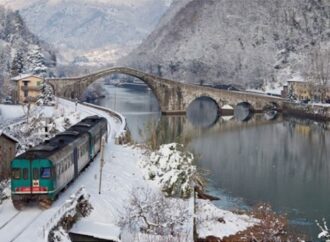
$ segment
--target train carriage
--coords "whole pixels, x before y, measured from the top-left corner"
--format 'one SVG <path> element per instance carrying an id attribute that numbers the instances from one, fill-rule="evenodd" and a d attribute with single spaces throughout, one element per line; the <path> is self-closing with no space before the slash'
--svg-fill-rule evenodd
<path id="1" fill-rule="evenodd" d="M 11 163 L 12 175 L 11 183 L 12 195 L 12 200 L 14 205 L 17 209 L 21 209 L 27 201 L 33 200 L 37 200 L 42 207 L 49 207 L 60 191 L 76 178 L 79 174 L 97 154 L 100 150 L 102 137 L 107 138 L 107 119 L 96 116 L 92 116 L 84 119 L 66 131 L 59 134 L 47 141 L 29 150 L 15 158 Z"/>

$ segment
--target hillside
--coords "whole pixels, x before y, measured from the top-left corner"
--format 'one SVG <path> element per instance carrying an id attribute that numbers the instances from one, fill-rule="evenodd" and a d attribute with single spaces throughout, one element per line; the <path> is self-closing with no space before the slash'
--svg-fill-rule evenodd
<path id="1" fill-rule="evenodd" d="M 28 29 L 20 14 L 16 11 L 8 10 L 0 6 L 0 94 L 4 91 L 3 84 L 4 80 L 9 78 L 11 76 L 15 76 L 21 73 L 32 73 L 44 75 L 51 75 L 51 68 L 56 65 L 56 55 L 48 45 L 40 40 L 33 34 Z"/>
<path id="2" fill-rule="evenodd" d="M 284 82 L 290 79 L 303 78 L 313 56 L 321 56 L 325 53 L 330 53 L 330 2 L 326 0 L 292 0 L 288 1 L 278 0 L 271 1 L 253 0 L 246 1 L 234 0 L 183 0 L 174 2 L 165 14 L 156 28 L 139 47 L 126 57 L 120 60 L 120 64 L 134 67 L 173 79 L 198 83 L 204 82 L 233 83 L 245 86 L 260 87 L 264 84 Z M 329 62 L 327 64 L 330 71 Z"/>
<path id="3" fill-rule="evenodd" d="M 164 12 L 169 6 L 172 0 L 130 0 L 126 1 L 114 0 L 33 0 L 29 1 L 21 0 L 0 0 L 0 4 L 2 3 L 14 9 L 19 9 L 24 19 L 32 32 L 39 36 L 40 38 L 57 47 L 61 54 L 60 59 L 65 62 L 72 62 L 86 64 L 97 64 L 97 62 L 110 63 L 129 52 L 133 48 L 137 46 L 153 29 Z"/>

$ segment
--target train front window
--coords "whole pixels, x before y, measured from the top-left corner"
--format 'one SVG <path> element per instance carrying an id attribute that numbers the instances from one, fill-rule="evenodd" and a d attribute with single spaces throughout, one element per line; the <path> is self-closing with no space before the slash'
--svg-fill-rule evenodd
<path id="1" fill-rule="evenodd" d="M 29 169 L 25 168 L 23 170 L 23 179 L 26 180 L 28 179 L 28 170 Z"/>
<path id="2" fill-rule="evenodd" d="M 33 179 L 35 180 L 39 179 L 39 169 L 38 168 L 34 168 L 33 171 Z"/>
<path id="3" fill-rule="evenodd" d="M 40 173 L 40 177 L 43 178 L 50 178 L 51 176 L 51 168 L 47 167 L 48 168 L 41 168 Z"/>
<path id="4" fill-rule="evenodd" d="M 12 179 L 20 179 L 21 175 L 21 169 L 17 168 L 13 168 L 15 169 L 12 169 Z"/>

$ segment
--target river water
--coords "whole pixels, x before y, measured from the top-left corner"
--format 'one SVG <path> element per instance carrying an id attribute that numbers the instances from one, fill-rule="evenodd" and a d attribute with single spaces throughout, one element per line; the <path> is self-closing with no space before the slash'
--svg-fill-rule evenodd
<path id="1" fill-rule="evenodd" d="M 212 110 L 214 103 L 202 100 L 189 109 L 188 118 L 184 116 L 160 116 L 158 103 L 152 92 L 146 88 L 137 87 L 119 87 L 104 85 L 108 93 L 107 98 L 100 100 L 99 104 L 121 112 L 127 119 L 133 139 L 139 142 L 147 142 L 152 133 L 156 133 L 157 143 L 181 142 L 187 145 L 188 149 L 197 155 L 199 169 L 205 173 L 209 179 L 208 190 L 213 194 L 220 196 L 221 200 L 215 203 L 219 206 L 231 209 L 252 207 L 259 203 L 264 202 L 270 204 L 275 211 L 287 214 L 292 227 L 296 227 L 315 239 L 319 231 L 315 224 L 315 219 L 321 220 L 324 216 L 330 223 L 330 149 L 330 136 L 329 125 L 278 116 L 275 120 L 267 120 L 264 115 L 254 115 L 248 122 L 243 122 L 231 117 L 220 117 L 217 121 L 216 116 Z"/>

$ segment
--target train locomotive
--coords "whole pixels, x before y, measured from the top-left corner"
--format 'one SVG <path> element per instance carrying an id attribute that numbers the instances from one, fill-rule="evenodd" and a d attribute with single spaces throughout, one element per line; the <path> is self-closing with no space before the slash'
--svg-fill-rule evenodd
<path id="1" fill-rule="evenodd" d="M 50 207 L 52 203 L 63 189 L 78 176 L 81 171 L 91 162 L 100 151 L 101 147 L 102 138 L 108 139 L 108 124 L 105 118 L 97 116 L 91 116 L 84 119 L 67 130 L 63 132 L 18 156 L 11 162 L 11 195 L 13 204 L 16 209 L 21 210 L 28 201 L 37 201 L 42 208 L 46 208 Z"/>

